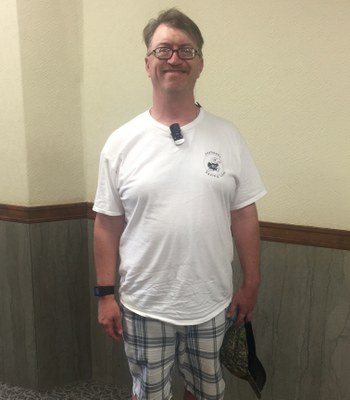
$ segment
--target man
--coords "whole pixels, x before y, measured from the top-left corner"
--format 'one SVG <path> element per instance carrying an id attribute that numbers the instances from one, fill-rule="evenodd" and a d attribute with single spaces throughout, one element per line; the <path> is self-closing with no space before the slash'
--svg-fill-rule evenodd
<path id="1" fill-rule="evenodd" d="M 255 166 L 237 130 L 228 122 L 209 113 L 194 102 L 194 86 L 203 69 L 203 39 L 200 31 L 193 21 L 175 8 L 162 13 L 144 28 L 144 38 L 147 49 L 145 67 L 153 86 L 153 99 L 152 108 L 121 127 L 110 136 L 101 153 L 99 180 L 94 206 L 96 213 L 94 247 L 96 267 L 99 323 L 116 342 L 123 337 L 133 383 L 133 399 L 156 399 L 163 400 L 171 398 L 171 376 L 175 358 L 185 382 L 185 399 L 223 399 L 224 385 L 219 358 L 219 352 L 228 319 L 237 314 L 237 324 L 251 319 L 260 281 L 259 268 L 259 229 L 255 202 L 266 193 Z M 243 284 L 233 295 L 232 274 L 233 245 L 231 231 L 234 237 L 243 270 Z M 114 296 L 117 261 L 120 256 L 120 307 Z"/>

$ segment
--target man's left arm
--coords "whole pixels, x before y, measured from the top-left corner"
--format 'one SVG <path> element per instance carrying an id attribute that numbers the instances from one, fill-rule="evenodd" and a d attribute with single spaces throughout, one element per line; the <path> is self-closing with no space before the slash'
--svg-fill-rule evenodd
<path id="1" fill-rule="evenodd" d="M 240 261 L 243 274 L 243 279 L 241 287 L 234 294 L 228 312 L 228 317 L 230 318 L 237 313 L 236 325 L 240 325 L 242 322 L 251 320 L 254 307 L 256 303 L 260 281 L 260 233 L 256 205 L 254 203 L 241 209 L 231 211 L 231 227 L 233 236 Z"/>

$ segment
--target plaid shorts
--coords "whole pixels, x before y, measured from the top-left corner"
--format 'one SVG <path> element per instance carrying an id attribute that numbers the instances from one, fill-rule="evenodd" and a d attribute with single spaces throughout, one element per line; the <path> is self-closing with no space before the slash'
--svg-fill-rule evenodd
<path id="1" fill-rule="evenodd" d="M 179 326 L 153 319 L 140 316 L 123 307 L 122 311 L 123 319 L 123 330 L 125 350 L 133 380 L 133 392 L 139 400 L 167 400 L 172 398 L 171 380 L 175 359 L 177 362 L 179 370 L 186 383 L 186 389 L 193 393 L 197 400 L 218 400 L 223 399 L 225 386 L 222 373 L 222 369 L 219 358 L 219 352 L 227 325 L 226 312 L 224 311 L 209 321 L 198 325 L 188 326 Z"/>

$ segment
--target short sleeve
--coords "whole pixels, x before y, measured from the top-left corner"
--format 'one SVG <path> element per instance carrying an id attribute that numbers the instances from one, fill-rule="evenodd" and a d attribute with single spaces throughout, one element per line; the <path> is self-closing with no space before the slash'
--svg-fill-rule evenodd
<path id="1" fill-rule="evenodd" d="M 96 194 L 93 209 L 96 212 L 112 216 L 124 215 L 124 209 L 120 197 L 118 187 L 118 181 L 120 162 L 120 157 L 116 157 L 113 162 L 103 150 L 100 157 L 99 170 L 99 174 Z"/>
<path id="2" fill-rule="evenodd" d="M 266 194 L 266 190 L 263 183 L 254 161 L 242 137 L 240 137 L 240 149 L 239 153 L 240 163 L 240 167 L 237 179 L 237 185 L 236 192 L 231 205 L 231 210 L 239 209 L 254 203 Z"/>

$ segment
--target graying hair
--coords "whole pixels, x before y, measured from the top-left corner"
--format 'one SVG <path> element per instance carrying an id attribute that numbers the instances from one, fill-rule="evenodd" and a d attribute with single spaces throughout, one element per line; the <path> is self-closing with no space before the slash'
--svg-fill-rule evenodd
<path id="1" fill-rule="evenodd" d="M 204 42 L 201 32 L 198 27 L 193 20 L 179 10 L 175 8 L 171 8 L 161 12 L 156 19 L 151 19 L 144 29 L 143 32 L 143 38 L 148 51 L 154 34 L 157 28 L 162 24 L 181 30 L 188 34 L 198 47 L 197 49 L 202 55 L 202 49 Z"/>

